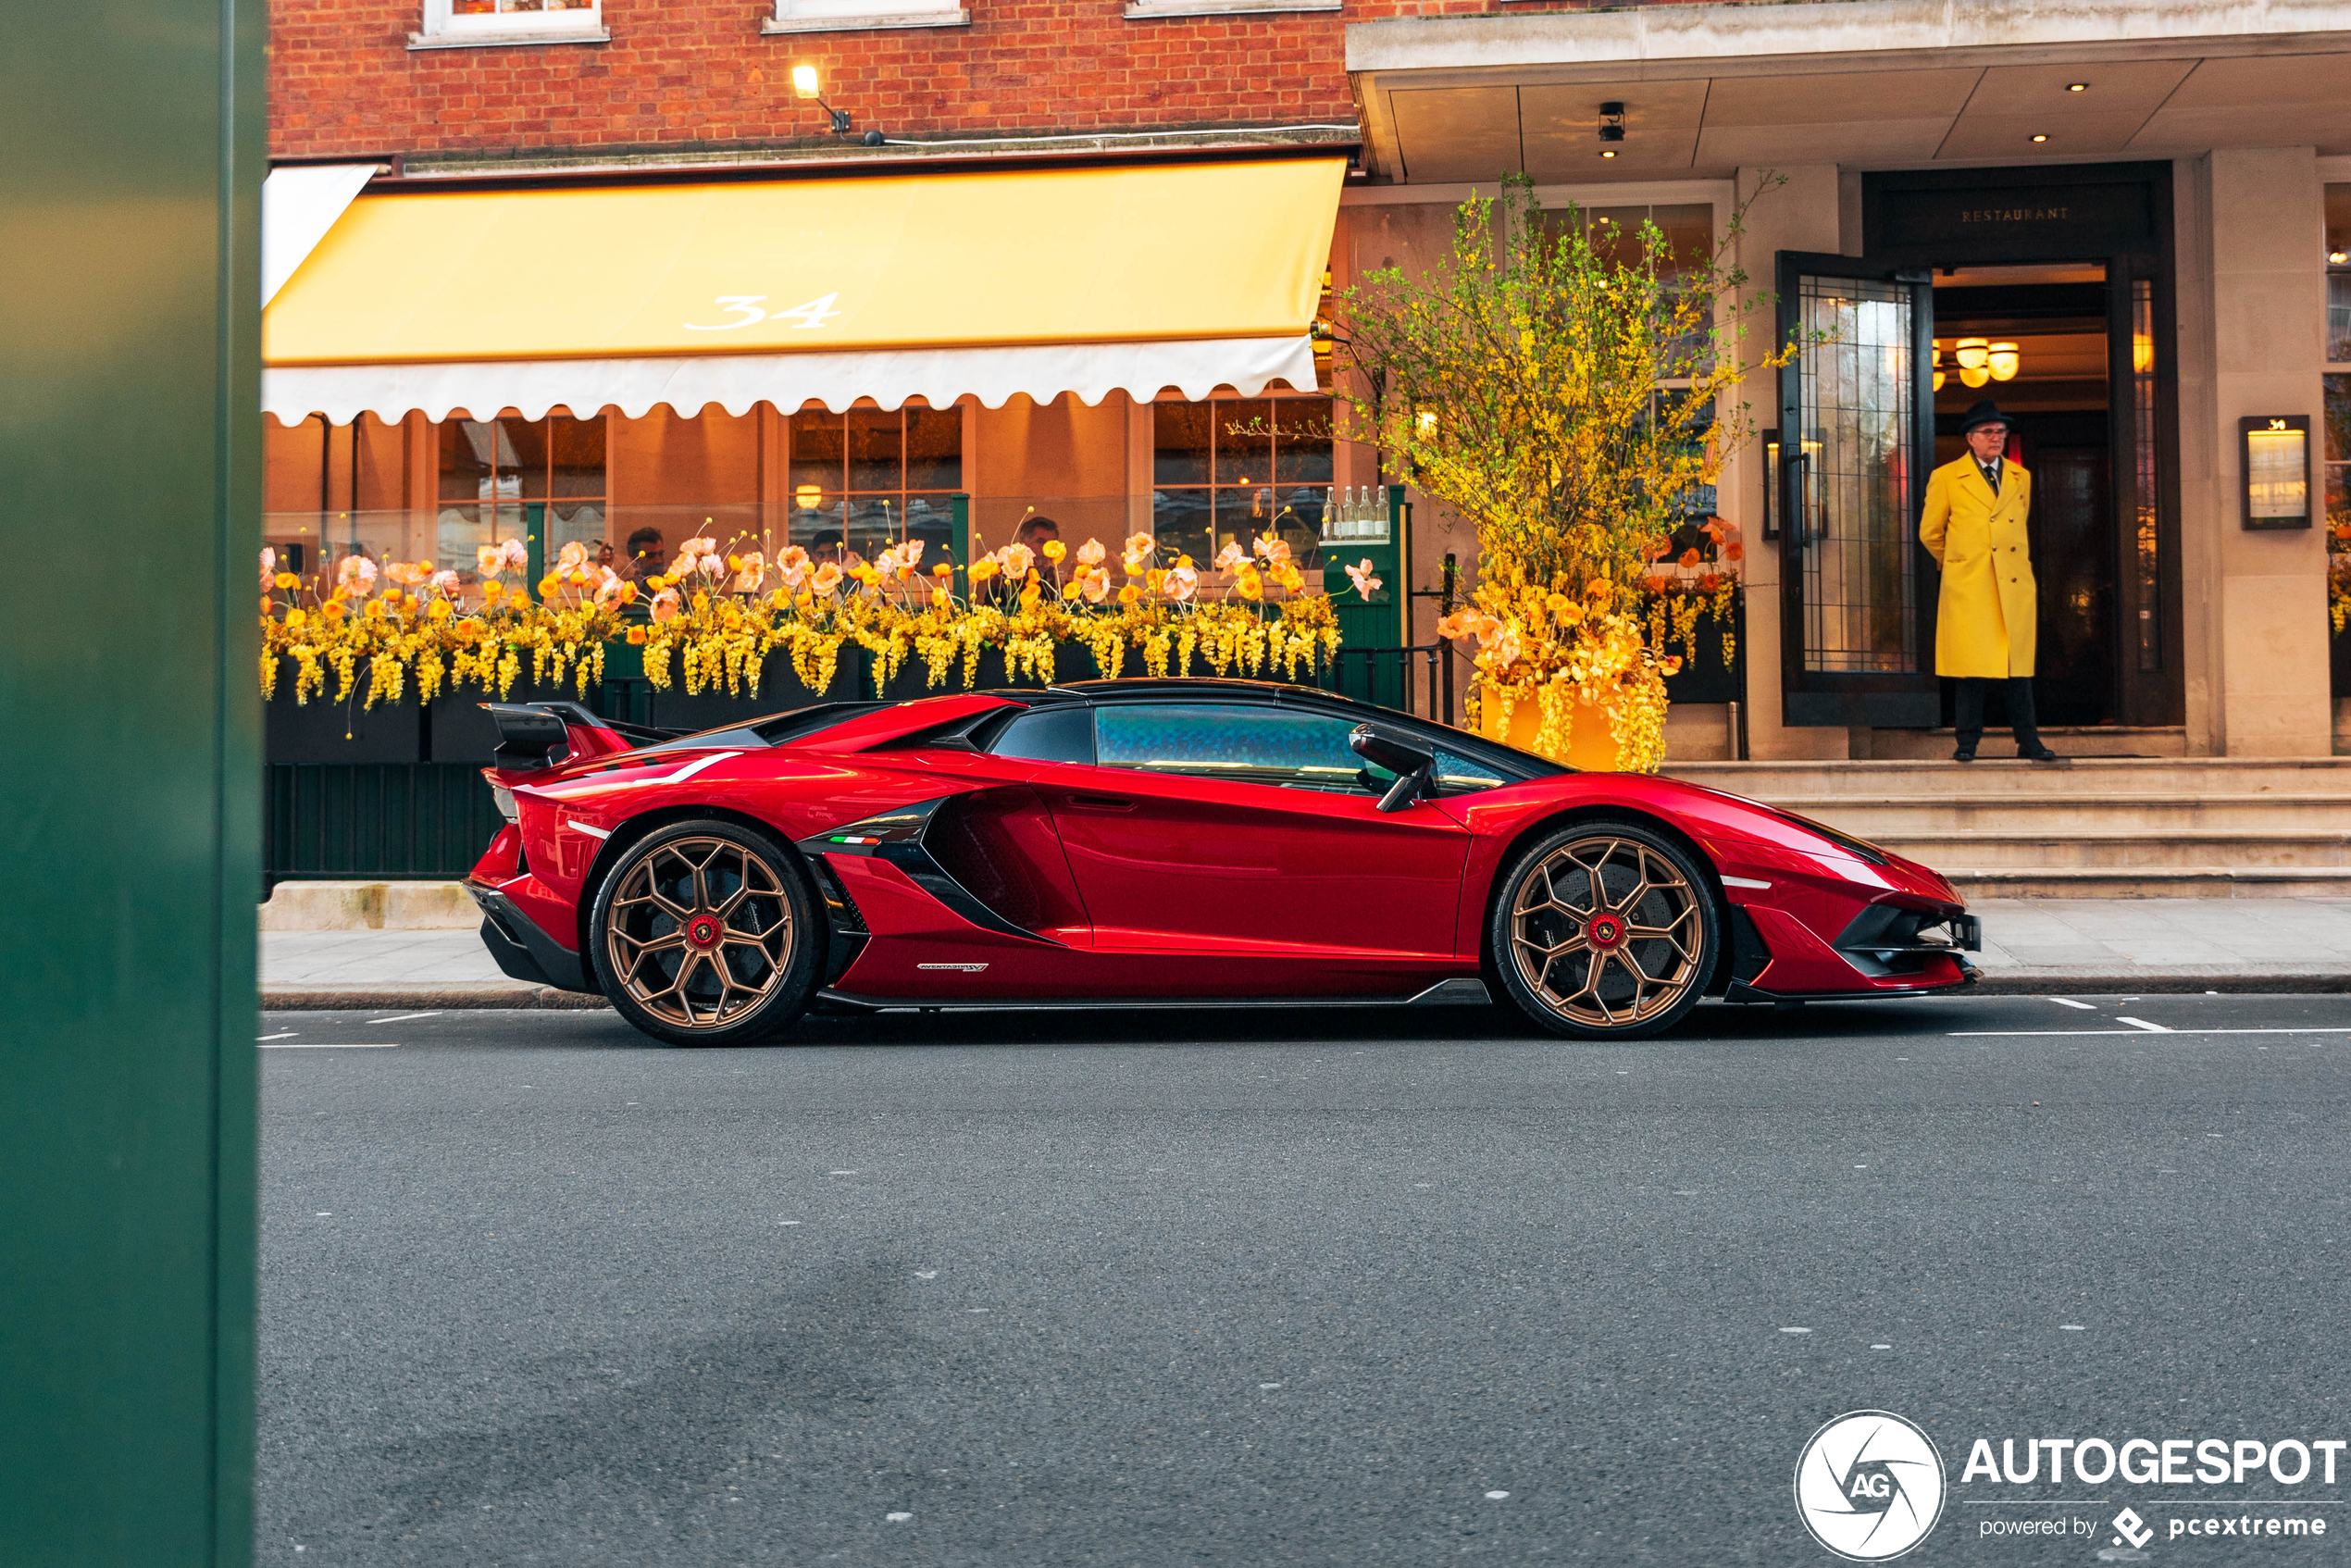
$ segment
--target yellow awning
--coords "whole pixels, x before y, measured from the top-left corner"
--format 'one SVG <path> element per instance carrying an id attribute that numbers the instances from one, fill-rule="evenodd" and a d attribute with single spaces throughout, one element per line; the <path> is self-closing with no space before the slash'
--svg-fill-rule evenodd
<path id="1" fill-rule="evenodd" d="M 1148 396 L 1133 379 L 1180 367 L 1193 380 L 1213 373 L 1218 343 L 1242 377 L 1294 373 L 1319 300 L 1344 162 L 1317 157 L 1225 164 L 822 179 L 657 187 L 403 193 L 359 196 L 287 281 L 265 313 L 264 351 L 273 413 L 305 401 L 342 418 L 358 405 L 388 417 L 469 386 L 468 399 L 526 391 L 585 412 L 579 399 L 802 403 L 859 396 L 939 395 L 1030 391 L 1055 378 L 1100 396 L 1104 378 Z M 1132 375 L 1100 355 L 1071 354 L 1087 346 L 1133 345 Z M 1015 367 L 1016 387 L 987 386 L 989 362 Z"/>

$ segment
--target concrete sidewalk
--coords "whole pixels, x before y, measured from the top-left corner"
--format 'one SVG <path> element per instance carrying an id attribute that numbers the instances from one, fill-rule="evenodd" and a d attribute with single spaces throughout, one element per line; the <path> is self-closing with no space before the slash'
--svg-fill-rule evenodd
<path id="1" fill-rule="evenodd" d="M 2138 990 L 2351 990 L 2351 899 L 2177 899 L 1986 900 L 1972 905 L 1984 923 L 1985 946 L 1978 960 L 1987 991 L 2044 992 Z M 514 981 L 500 974 L 475 932 L 468 930 L 262 931 L 262 985 L 265 1005 L 274 1008 L 410 1006 L 465 1007 L 603 1006 L 603 1001 Z"/>

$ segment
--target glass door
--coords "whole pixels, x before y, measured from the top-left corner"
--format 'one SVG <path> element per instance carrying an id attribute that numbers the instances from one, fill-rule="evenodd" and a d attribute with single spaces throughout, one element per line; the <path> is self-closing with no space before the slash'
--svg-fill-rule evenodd
<path id="1" fill-rule="evenodd" d="M 1934 566 L 1917 540 L 1917 522 L 1933 451 L 1933 309 L 1930 274 L 1840 255 L 1784 252 L 1778 257 L 1779 342 L 1798 341 L 1799 354 L 1781 371 L 1777 507 L 1781 516 L 1785 722 L 1794 726 L 1933 728 L 1939 719 L 1939 690 L 1933 667 Z"/>

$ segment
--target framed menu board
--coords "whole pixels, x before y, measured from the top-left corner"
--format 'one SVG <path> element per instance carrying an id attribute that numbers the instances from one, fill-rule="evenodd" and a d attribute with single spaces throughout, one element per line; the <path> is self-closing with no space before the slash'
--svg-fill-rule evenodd
<path id="1" fill-rule="evenodd" d="M 2312 488 L 2310 475 L 2310 420 L 2307 415 L 2246 417 L 2239 419 L 2244 503 L 2243 527 L 2248 529 L 2307 529 L 2312 526 Z"/>

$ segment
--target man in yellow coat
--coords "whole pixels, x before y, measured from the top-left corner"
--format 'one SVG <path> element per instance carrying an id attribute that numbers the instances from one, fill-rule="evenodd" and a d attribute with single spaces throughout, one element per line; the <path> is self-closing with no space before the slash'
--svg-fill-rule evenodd
<path id="1" fill-rule="evenodd" d="M 1984 692 L 1989 680 L 2003 680 L 2019 756 L 2038 761 L 2058 760 L 2038 738 L 2033 694 L 2038 597 L 2025 534 L 2031 502 L 2031 475 L 2004 458 L 2009 421 L 1988 399 L 1971 408 L 1962 426 L 1968 454 L 1933 471 L 1920 523 L 1920 539 L 1942 569 L 1936 640 L 1936 673 L 1957 679 L 1955 761 L 1972 762 L 1982 733 Z"/>

